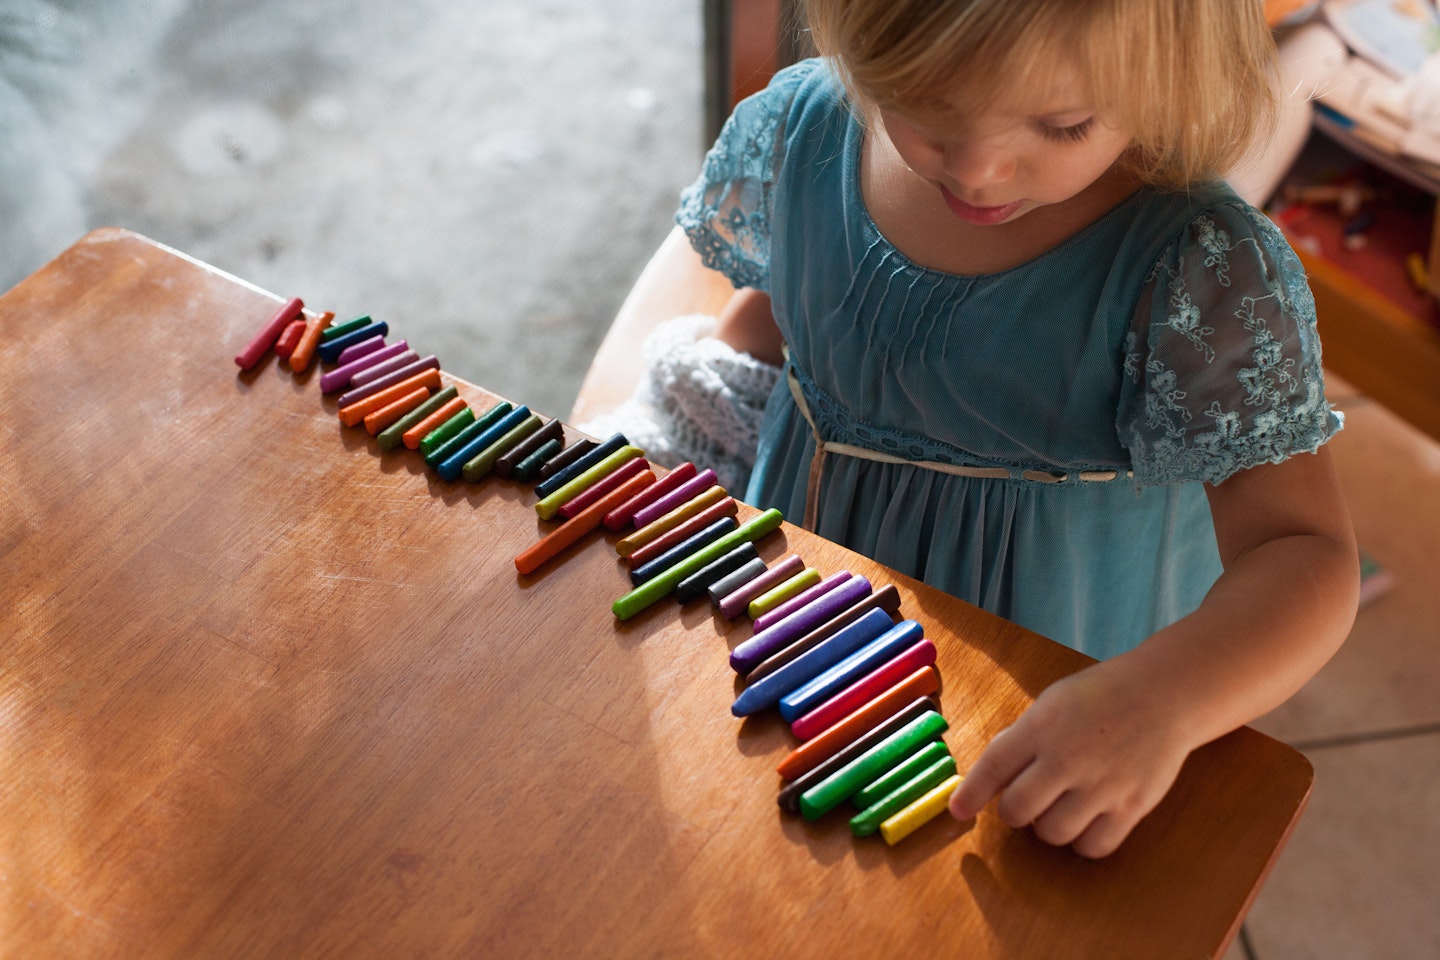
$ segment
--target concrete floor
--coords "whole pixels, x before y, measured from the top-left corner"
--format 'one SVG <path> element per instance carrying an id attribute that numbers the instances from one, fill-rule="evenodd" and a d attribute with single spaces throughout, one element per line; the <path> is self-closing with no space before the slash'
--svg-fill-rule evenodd
<path id="1" fill-rule="evenodd" d="M 345 316 L 370 313 L 453 373 L 551 415 L 566 415 L 595 347 L 628 288 L 670 227 L 679 192 L 697 174 L 701 158 L 701 5 L 661 0 L 529 0 L 525 3 L 345 0 L 0 0 L 0 289 L 6 289 L 96 225 L 132 228 L 275 292 Z"/>

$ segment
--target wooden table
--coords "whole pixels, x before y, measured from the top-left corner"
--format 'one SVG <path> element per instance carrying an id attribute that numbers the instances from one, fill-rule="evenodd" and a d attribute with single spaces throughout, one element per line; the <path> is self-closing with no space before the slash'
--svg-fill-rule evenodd
<path id="1" fill-rule="evenodd" d="M 1095 863 L 1007 828 L 989 811 L 968 825 L 940 818 L 897 846 L 852 838 L 841 813 L 810 824 L 779 812 L 774 764 L 794 743 L 774 713 L 739 722 L 727 710 L 737 688 L 725 655 L 749 630 L 720 620 L 705 603 L 663 603 L 621 624 L 608 607 L 627 587 L 613 550 L 597 535 L 533 578 L 517 577 L 511 558 L 540 535 L 531 490 L 511 481 L 441 483 L 413 451 L 384 452 L 361 430 L 342 428 L 311 373 L 297 377 L 271 359 L 241 375 L 231 359 L 275 309 L 278 298 L 131 233 L 95 231 L 0 299 L 0 385 L 5 433 L 0 462 L 0 652 L 0 956 L 341 957 L 1212 957 L 1222 952 L 1306 802 L 1312 769 L 1296 751 L 1245 728 L 1194 754 L 1168 797 L 1115 856 Z M 962 768 L 1051 681 L 1086 664 L 1081 656 L 789 526 L 763 543 L 767 558 L 793 550 L 826 573 L 844 568 L 901 586 L 904 614 L 922 622 L 939 647 L 948 742 Z M 486 392 L 459 382 L 461 394 L 480 404 Z"/>

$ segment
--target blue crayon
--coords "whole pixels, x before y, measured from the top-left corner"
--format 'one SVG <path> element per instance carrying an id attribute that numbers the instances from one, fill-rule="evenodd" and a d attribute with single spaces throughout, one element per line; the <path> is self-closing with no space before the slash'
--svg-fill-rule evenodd
<path id="1" fill-rule="evenodd" d="M 536 496 L 543 499 L 611 454 L 628 445 L 628 440 L 620 433 L 616 433 L 608 439 L 591 449 L 574 461 L 537 483 L 534 489 Z"/>
<path id="2" fill-rule="evenodd" d="M 903 620 L 877 639 L 780 698 L 779 707 L 782 716 L 788 723 L 812 709 L 847 685 L 885 663 L 924 638 L 922 625 L 913 620 Z"/>
<path id="3" fill-rule="evenodd" d="M 382 321 L 372 323 L 345 334 L 321 343 L 317 348 L 316 353 L 319 359 L 327 363 L 335 363 L 343 350 L 352 345 L 373 337 L 387 335 L 389 330 L 387 322 Z"/>
<path id="4" fill-rule="evenodd" d="M 631 571 L 630 578 L 634 586 L 638 586 L 662 572 L 738 527 L 737 521 L 732 517 L 722 517 L 676 545 Z"/>
<path id="5" fill-rule="evenodd" d="M 508 401 L 499 401 L 443 443 L 424 454 L 425 463 L 432 468 L 436 468 L 443 460 L 447 459 L 476 436 L 490 427 L 513 409 L 513 405 Z"/>
<path id="6" fill-rule="evenodd" d="M 452 481 L 461 477 L 465 464 L 531 415 L 528 406 L 522 405 L 511 410 L 493 424 L 474 436 L 449 456 L 441 460 L 435 468 L 442 480 Z"/>
<path id="7" fill-rule="evenodd" d="M 869 611 L 806 653 L 746 687 L 732 704 L 732 713 L 736 716 L 746 716 L 780 702 L 783 696 L 806 683 L 883 635 L 895 625 L 890 616 L 881 609 Z"/>

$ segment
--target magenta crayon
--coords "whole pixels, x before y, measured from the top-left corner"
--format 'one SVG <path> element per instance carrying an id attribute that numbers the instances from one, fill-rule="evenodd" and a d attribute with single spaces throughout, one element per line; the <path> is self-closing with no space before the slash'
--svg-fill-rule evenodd
<path id="1" fill-rule="evenodd" d="M 936 649 L 932 641 L 924 639 L 834 694 L 817 706 L 793 720 L 791 724 L 792 732 L 801 740 L 808 740 L 862 705 L 903 681 L 921 667 L 933 665 L 936 659 Z"/>
<path id="2" fill-rule="evenodd" d="M 749 639 L 739 644 L 730 654 L 730 664 L 737 672 L 748 673 L 761 662 L 827 622 L 871 593 L 871 585 L 865 577 L 850 577 L 835 589 L 824 594 L 811 603 L 794 610 L 790 615 L 755 632 Z"/>
<path id="3" fill-rule="evenodd" d="M 320 388 L 323 393 L 332 393 L 347 387 L 356 373 L 403 353 L 408 349 L 404 340 L 394 344 L 384 345 L 376 350 L 334 368 L 322 374 L 320 378 Z"/>
<path id="4" fill-rule="evenodd" d="M 719 605 L 722 616 L 727 619 L 733 619 L 747 609 L 750 600 L 805 569 L 804 561 L 797 554 L 790 554 L 775 563 L 764 573 L 745 584 L 732 593 L 722 598 Z"/>
<path id="5" fill-rule="evenodd" d="M 351 380 L 351 386 L 357 388 L 365 386 L 380 378 L 387 376 L 408 365 L 420 359 L 418 352 L 411 348 L 401 353 L 356 373 Z M 401 343 L 409 343 L 402 340 Z"/>
<path id="6" fill-rule="evenodd" d="M 359 342 L 348 347 L 339 354 L 336 361 L 338 365 L 343 366 L 352 361 L 366 355 L 373 353 L 386 345 L 385 338 L 381 336 L 375 336 Z"/>
<path id="7" fill-rule="evenodd" d="M 649 463 L 642 455 L 626 461 L 613 471 L 558 507 L 557 514 L 563 519 L 570 519 L 625 483 L 629 478 L 650 469 Z"/>
<path id="8" fill-rule="evenodd" d="M 643 490 L 630 500 L 608 513 L 604 519 L 604 526 L 609 530 L 617 532 L 632 524 L 635 512 L 674 490 L 697 475 L 697 469 L 693 463 L 688 461 L 678 465 L 655 483 Z"/>
<path id="9" fill-rule="evenodd" d="M 289 324 L 295 319 L 301 316 L 303 309 L 303 301 L 299 298 L 292 298 L 281 306 L 249 343 L 235 358 L 235 362 L 243 370 L 250 370 L 257 364 L 266 351 L 272 347 Z"/>
<path id="10" fill-rule="evenodd" d="M 634 526 L 639 528 L 644 526 L 682 504 L 694 498 L 711 487 L 717 485 L 717 476 L 712 468 L 701 471 L 694 477 L 635 512 L 632 519 Z"/>
<path id="11" fill-rule="evenodd" d="M 439 369 L 439 361 L 433 354 L 426 357 L 412 360 L 403 366 L 380 378 L 371 380 L 363 385 L 353 385 L 340 397 L 339 402 L 342 406 L 361 400 L 422 372 Z"/>
<path id="12" fill-rule="evenodd" d="M 837 588 L 853 576 L 849 570 L 835 573 L 757 617 L 753 620 L 753 630 L 758 631 L 765 629 Z"/>

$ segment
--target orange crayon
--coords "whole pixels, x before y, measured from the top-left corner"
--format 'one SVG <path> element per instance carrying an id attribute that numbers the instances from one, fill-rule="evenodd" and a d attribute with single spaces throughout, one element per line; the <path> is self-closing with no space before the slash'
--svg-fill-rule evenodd
<path id="1" fill-rule="evenodd" d="M 347 426 L 354 426 L 362 422 L 366 416 L 389 405 L 419 387 L 437 390 L 441 387 L 440 372 L 435 369 L 429 369 L 392 386 L 341 408 L 338 413 L 341 422 Z"/>
<path id="2" fill-rule="evenodd" d="M 406 431 L 402 436 L 402 441 L 409 449 L 418 449 L 421 441 L 425 436 L 449 419 L 468 407 L 467 401 L 460 397 L 455 397 L 429 416 L 420 421 Z"/>
<path id="3" fill-rule="evenodd" d="M 790 780 L 802 775 L 862 736 L 918 698 L 930 695 L 938 690 L 939 676 L 934 667 L 928 665 L 919 669 L 891 688 L 858 708 L 829 727 L 803 743 L 783 759 L 776 769 L 783 779 Z"/>
<path id="4" fill-rule="evenodd" d="M 429 389 L 421 386 L 403 396 L 399 399 L 381 408 L 366 415 L 363 419 L 364 427 L 371 435 L 375 435 L 424 402 L 429 395 Z"/>
<path id="5" fill-rule="evenodd" d="M 532 573 L 588 533 L 600 527 L 606 513 L 614 509 L 656 480 L 653 470 L 647 470 L 631 478 L 615 490 L 570 519 L 565 521 L 536 543 L 514 558 L 515 566 L 522 575 Z"/>

